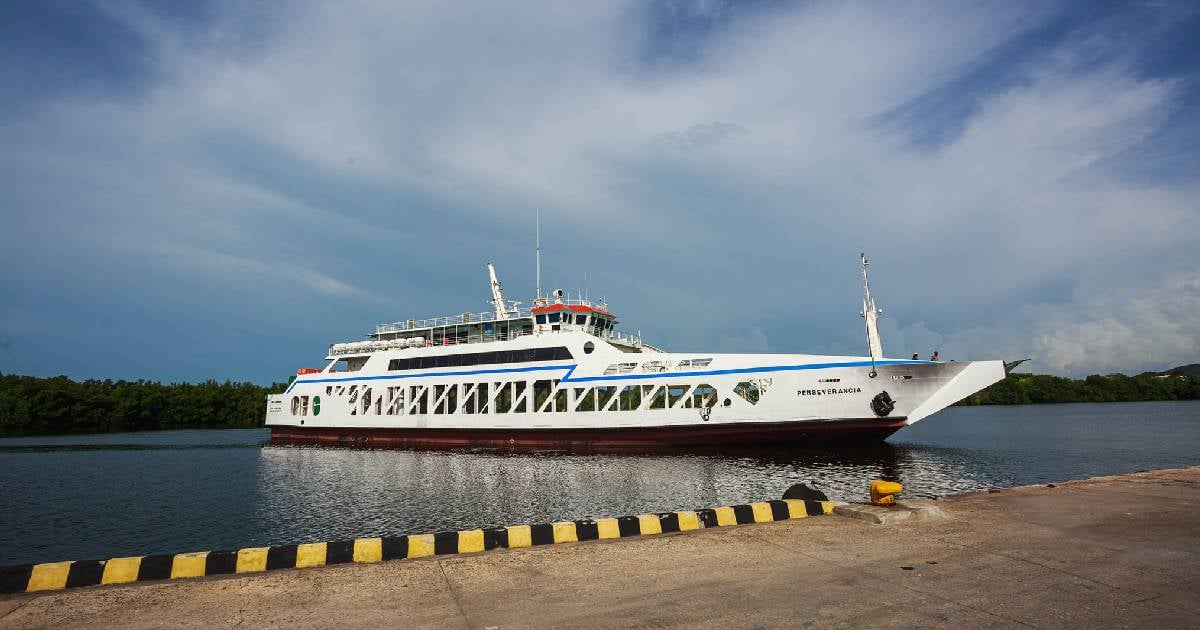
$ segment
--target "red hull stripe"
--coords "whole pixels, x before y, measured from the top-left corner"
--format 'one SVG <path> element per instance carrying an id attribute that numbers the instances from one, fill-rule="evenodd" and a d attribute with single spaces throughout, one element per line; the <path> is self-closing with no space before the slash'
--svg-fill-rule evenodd
<path id="1" fill-rule="evenodd" d="M 675 426 L 606 428 L 602 429 L 484 429 L 376 428 L 271 426 L 271 443 L 279 445 L 321 445 L 380 448 L 640 448 L 750 444 L 804 444 L 830 442 L 878 442 L 906 425 L 904 418 L 850 419 L 828 421 L 800 421 L 773 423 L 733 423 Z"/>

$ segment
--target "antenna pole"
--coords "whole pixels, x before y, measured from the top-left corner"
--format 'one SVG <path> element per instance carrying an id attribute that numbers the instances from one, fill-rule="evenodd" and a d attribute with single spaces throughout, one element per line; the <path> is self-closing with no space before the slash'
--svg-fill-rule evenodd
<path id="1" fill-rule="evenodd" d="M 536 277 L 536 298 L 539 299 L 542 297 L 540 280 L 541 276 L 540 255 L 540 208 L 535 215 L 535 255 Z"/>

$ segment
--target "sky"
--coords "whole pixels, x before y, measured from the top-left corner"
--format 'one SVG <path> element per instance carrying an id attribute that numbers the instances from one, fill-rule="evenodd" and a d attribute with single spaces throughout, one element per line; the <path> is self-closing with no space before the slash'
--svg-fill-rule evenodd
<path id="1" fill-rule="evenodd" d="M 625 329 L 676 351 L 864 354 L 858 254 L 868 253 L 885 355 L 939 352 L 944 359 L 1030 358 L 1033 371 L 1072 376 L 1162 369 L 1200 361 L 1200 10 L 1195 2 L 961 2 L 749 1 L 307 2 L 48 0 L 6 4 L 0 26 L 0 329 L 0 372 L 81 378 L 281 381 L 301 366 L 320 366 L 328 343 L 360 339 L 378 323 L 490 309 L 486 262 L 494 261 L 508 296 L 529 305 L 534 291 L 534 224 L 540 212 L 543 286 L 605 299 Z"/>

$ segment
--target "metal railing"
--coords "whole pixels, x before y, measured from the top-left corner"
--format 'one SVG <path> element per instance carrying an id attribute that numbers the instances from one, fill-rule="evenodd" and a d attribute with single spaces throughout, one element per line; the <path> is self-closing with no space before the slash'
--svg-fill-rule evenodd
<path id="1" fill-rule="evenodd" d="M 500 321 L 494 311 L 477 312 L 423 319 L 412 319 L 389 323 L 376 324 L 376 333 L 384 333 L 403 332 L 435 327 Z M 564 300 L 547 302 L 544 306 L 552 306 L 556 304 L 561 304 L 569 306 L 584 306 L 601 309 L 607 311 L 607 305 L 603 303 L 594 303 L 590 300 L 578 299 L 562 299 Z M 531 308 L 516 307 L 510 310 L 508 319 L 528 318 L 533 316 Z"/>
<path id="2" fill-rule="evenodd" d="M 492 335 L 468 335 L 460 337 L 451 335 L 427 339 L 421 337 L 384 341 L 374 341 L 352 342 L 350 347 L 334 348 L 335 344 L 330 344 L 328 356 L 358 355 L 387 350 L 429 348 L 427 347 L 467 345 L 499 341 L 507 341 L 534 334 L 515 330 L 504 332 L 498 332 Z M 596 335 L 589 330 L 584 330 L 597 338 L 633 347 L 653 347 L 643 343 L 640 334 L 634 334 L 613 330 L 604 335 Z M 423 343 L 415 343 L 408 339 L 420 339 Z"/>
<path id="3" fill-rule="evenodd" d="M 543 308 L 556 305 L 581 306 L 602 310 L 607 312 L 608 307 L 603 301 L 599 302 L 594 302 L 587 299 L 575 299 L 565 298 L 558 300 L 546 298 L 541 301 L 535 301 L 534 308 Z"/>
<path id="4" fill-rule="evenodd" d="M 377 324 L 376 333 L 384 333 L 403 332 L 436 327 L 489 322 L 504 321 L 498 319 L 494 311 L 478 312 L 423 319 L 412 319 L 391 323 Z M 528 308 L 516 308 L 509 311 L 509 320 L 523 318 L 532 317 L 532 311 Z"/>

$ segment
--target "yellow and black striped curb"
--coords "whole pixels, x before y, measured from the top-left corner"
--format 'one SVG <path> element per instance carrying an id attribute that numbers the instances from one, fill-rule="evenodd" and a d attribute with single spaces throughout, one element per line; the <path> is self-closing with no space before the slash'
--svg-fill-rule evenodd
<path id="1" fill-rule="evenodd" d="M 0 567 L 0 593 L 31 592 L 103 584 L 119 584 L 144 581 L 259 572 L 276 569 L 313 567 L 345 563 L 372 563 L 387 560 L 479 552 L 499 548 L 518 548 L 561 543 L 647 535 L 802 518 L 831 513 L 835 504 L 827 501 L 775 500 L 771 501 L 698 510 L 530 525 L 514 525 L 500 528 L 262 547 L 243 548 L 235 551 L 210 551 L 114 558 L 104 560 L 70 561 Z"/>

